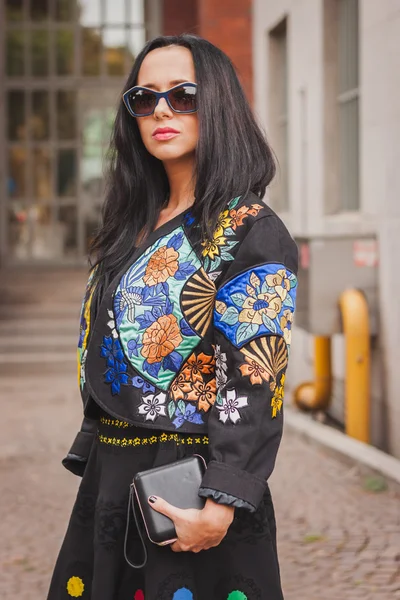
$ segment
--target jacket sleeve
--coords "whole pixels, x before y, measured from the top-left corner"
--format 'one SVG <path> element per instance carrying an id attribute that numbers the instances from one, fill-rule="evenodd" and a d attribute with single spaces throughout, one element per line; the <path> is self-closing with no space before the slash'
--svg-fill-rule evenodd
<path id="1" fill-rule="evenodd" d="M 266 489 L 267 481 L 273 470 L 282 434 L 283 420 L 282 408 L 285 378 L 296 295 L 298 256 L 297 247 L 281 220 L 272 213 L 255 221 L 243 240 L 233 261 L 218 286 L 213 319 L 214 323 L 217 397 L 209 416 L 210 461 L 199 491 L 200 495 L 220 503 L 244 508 L 252 512 L 256 510 Z"/>

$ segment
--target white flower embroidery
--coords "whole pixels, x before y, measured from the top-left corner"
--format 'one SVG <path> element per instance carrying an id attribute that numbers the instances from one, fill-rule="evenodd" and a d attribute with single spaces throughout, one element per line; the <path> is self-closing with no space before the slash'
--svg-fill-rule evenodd
<path id="1" fill-rule="evenodd" d="M 221 369 L 225 371 L 227 370 L 227 360 L 226 353 L 222 353 L 219 345 L 215 345 L 215 349 L 214 352 L 216 364 L 216 368 Z"/>
<path id="2" fill-rule="evenodd" d="M 216 369 L 216 382 L 217 388 L 219 391 L 226 385 L 227 381 L 227 376 L 225 372 L 221 369 Z"/>
<path id="3" fill-rule="evenodd" d="M 114 339 L 118 338 L 118 333 L 116 329 L 116 326 L 113 311 L 109 309 L 107 311 L 110 318 L 110 319 L 107 323 L 108 326 L 111 330 L 112 335 Z"/>
<path id="4" fill-rule="evenodd" d="M 149 420 L 154 422 L 158 415 L 166 416 L 166 408 L 164 405 L 167 396 L 165 392 L 161 392 L 156 395 L 154 394 L 150 394 L 143 397 L 142 398 L 143 403 L 139 406 L 138 410 L 139 414 L 146 415 L 145 420 Z"/>
<path id="5" fill-rule="evenodd" d="M 236 390 L 232 389 L 233 390 L 227 390 L 225 397 L 221 397 L 222 404 L 216 403 L 216 408 L 220 411 L 219 415 L 219 419 L 224 423 L 226 423 L 228 419 L 235 424 L 240 420 L 241 416 L 237 409 L 243 407 L 248 406 L 247 397 L 236 397 Z"/>

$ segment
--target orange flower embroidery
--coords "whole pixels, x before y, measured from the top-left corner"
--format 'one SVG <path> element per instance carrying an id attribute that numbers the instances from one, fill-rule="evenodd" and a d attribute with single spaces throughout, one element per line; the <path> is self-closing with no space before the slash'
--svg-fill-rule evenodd
<path id="1" fill-rule="evenodd" d="M 181 343 L 183 339 L 180 332 L 176 317 L 172 314 L 160 316 L 158 320 L 151 324 L 143 334 L 141 354 L 145 357 L 150 364 L 155 363 L 160 361 L 174 350 Z"/>
<path id="2" fill-rule="evenodd" d="M 252 385 L 257 384 L 262 384 L 263 380 L 268 382 L 270 378 L 270 375 L 261 365 L 257 364 L 255 360 L 250 359 L 246 356 L 246 362 L 239 366 L 239 368 L 243 376 L 249 376 Z"/>
<path id="3" fill-rule="evenodd" d="M 149 260 L 143 280 L 146 285 L 154 285 L 165 282 L 170 277 L 174 275 L 179 268 L 178 261 L 179 253 L 173 248 L 168 248 L 164 245 L 154 253 Z"/>
<path id="4" fill-rule="evenodd" d="M 173 381 L 170 388 L 170 392 L 175 401 L 177 401 L 184 398 L 186 392 L 188 387 L 188 383 L 186 380 L 185 373 L 181 372 Z"/>
<path id="5" fill-rule="evenodd" d="M 215 402 L 216 396 L 216 381 L 217 380 L 213 379 L 207 383 L 203 381 L 196 381 L 189 392 L 187 396 L 187 400 L 196 402 L 199 409 L 203 409 L 206 413 Z"/>
<path id="6" fill-rule="evenodd" d="M 258 212 L 263 208 L 262 205 L 256 204 L 252 204 L 250 207 L 246 206 L 241 206 L 238 210 L 232 209 L 230 212 L 230 216 L 232 220 L 232 229 L 235 230 L 243 224 L 244 219 L 248 217 L 249 215 L 253 216 L 257 216 Z"/>
<path id="7" fill-rule="evenodd" d="M 215 360 L 214 356 L 207 355 L 203 353 L 201 353 L 197 356 L 193 353 L 187 361 L 183 370 L 185 377 L 193 382 L 198 381 L 202 381 L 202 374 L 211 374 L 215 365 Z"/>

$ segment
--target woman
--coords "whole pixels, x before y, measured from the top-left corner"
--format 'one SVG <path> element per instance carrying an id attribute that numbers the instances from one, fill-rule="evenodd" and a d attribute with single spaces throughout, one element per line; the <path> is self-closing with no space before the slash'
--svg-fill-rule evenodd
<path id="1" fill-rule="evenodd" d="M 272 472 L 282 432 L 282 400 L 296 290 L 297 248 L 281 221 L 261 199 L 275 171 L 272 154 L 253 117 L 231 62 L 224 53 L 208 42 L 193 35 L 161 37 L 149 42 L 138 56 L 126 85 L 116 118 L 112 142 L 113 155 L 102 226 L 91 248 L 96 260 L 90 276 L 82 310 L 79 346 L 79 379 L 86 417 L 64 465 L 83 477 L 70 523 L 54 572 L 48 599 L 79 597 L 97 600 L 245 600 L 282 598 L 277 554 L 275 520 L 267 479 Z M 201 453 L 209 464 L 198 493 L 205 498 L 205 509 L 183 511 L 168 504 L 161 498 L 149 497 L 152 508 L 173 519 L 179 540 L 165 548 L 147 542 L 149 559 L 143 570 L 132 569 L 123 557 L 129 487 L 134 473 L 196 453 Z M 141 548 L 135 529 L 128 530 L 128 553 L 130 561 L 141 561 Z"/>

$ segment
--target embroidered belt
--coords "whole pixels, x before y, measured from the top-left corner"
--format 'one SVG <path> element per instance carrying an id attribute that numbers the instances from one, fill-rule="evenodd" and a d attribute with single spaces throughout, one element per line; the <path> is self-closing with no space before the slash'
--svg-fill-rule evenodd
<path id="1" fill-rule="evenodd" d="M 144 429 L 119 420 L 102 416 L 99 420 L 99 424 L 97 432 L 97 438 L 100 443 L 113 446 L 122 447 L 149 446 L 158 443 L 163 443 L 172 442 L 178 445 L 185 445 L 189 446 L 196 445 L 208 445 L 209 441 L 208 436 L 203 435 L 183 434 L 167 432 L 161 432 L 155 435 L 153 431 L 149 432 Z"/>

